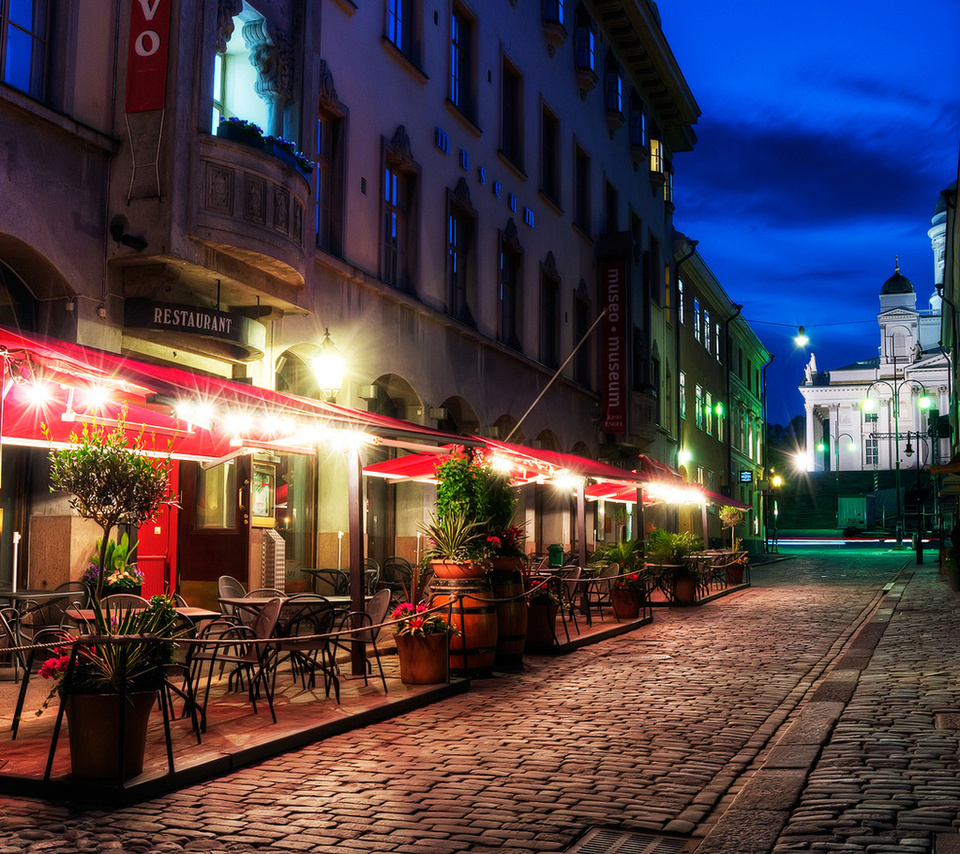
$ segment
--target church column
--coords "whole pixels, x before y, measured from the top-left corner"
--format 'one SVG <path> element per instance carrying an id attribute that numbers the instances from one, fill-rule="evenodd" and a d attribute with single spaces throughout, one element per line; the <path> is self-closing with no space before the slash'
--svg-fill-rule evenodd
<path id="1" fill-rule="evenodd" d="M 816 451 L 814 437 L 814 406 L 812 402 L 806 400 L 805 407 L 806 441 L 807 463 L 807 471 L 812 472 L 816 470 L 815 455 Z"/>

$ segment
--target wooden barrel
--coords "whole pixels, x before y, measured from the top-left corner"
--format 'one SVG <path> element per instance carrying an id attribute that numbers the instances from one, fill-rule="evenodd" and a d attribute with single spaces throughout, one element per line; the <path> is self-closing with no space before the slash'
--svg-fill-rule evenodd
<path id="1" fill-rule="evenodd" d="M 450 640 L 450 672 L 459 675 L 485 675 L 491 672 L 494 664 L 497 644 L 497 610 L 493 599 L 490 581 L 487 577 L 472 579 L 445 579 L 435 578 L 431 583 L 431 606 L 451 604 L 451 622 L 460 632 L 460 636 L 452 636 Z"/>
<path id="2" fill-rule="evenodd" d="M 490 574 L 492 594 L 496 604 L 498 631 L 495 660 L 498 665 L 515 667 L 521 664 L 526 640 L 528 611 L 524 594 L 523 574 L 519 569 L 499 569 L 495 567 Z"/>

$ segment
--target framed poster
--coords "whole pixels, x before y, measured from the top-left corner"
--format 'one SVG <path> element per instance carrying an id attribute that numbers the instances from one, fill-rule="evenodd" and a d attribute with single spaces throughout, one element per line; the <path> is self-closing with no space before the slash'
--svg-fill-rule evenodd
<path id="1" fill-rule="evenodd" d="M 251 525 L 255 527 L 275 527 L 275 502 L 277 469 L 274 463 L 254 459 L 252 463 L 251 476 Z"/>

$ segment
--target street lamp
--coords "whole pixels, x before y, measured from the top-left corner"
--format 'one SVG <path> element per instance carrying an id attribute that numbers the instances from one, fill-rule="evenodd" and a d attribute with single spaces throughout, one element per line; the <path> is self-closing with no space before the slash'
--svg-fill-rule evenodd
<path id="1" fill-rule="evenodd" d="M 324 339 L 319 346 L 319 352 L 313 361 L 313 368 L 321 394 L 329 401 L 334 401 L 342 387 L 345 370 L 346 359 L 330 338 L 329 329 L 325 329 Z"/>
<path id="2" fill-rule="evenodd" d="M 919 388 L 921 395 L 917 403 L 920 410 L 928 410 L 932 403 L 927 395 L 925 386 L 918 380 L 909 378 L 896 382 L 896 359 L 894 359 L 894 383 L 883 380 L 874 380 L 867 388 L 861 407 L 866 412 L 872 412 L 875 408 L 877 402 L 869 397 L 871 391 L 875 386 L 884 385 L 889 389 L 892 401 L 894 430 L 894 434 L 871 434 L 876 438 L 886 437 L 894 439 L 896 456 L 895 465 L 895 483 L 897 508 L 896 512 L 897 524 L 896 536 L 898 546 L 902 545 L 904 519 L 903 514 L 903 504 L 901 492 L 901 463 L 899 419 L 900 415 L 900 393 L 903 385 L 914 385 Z"/>

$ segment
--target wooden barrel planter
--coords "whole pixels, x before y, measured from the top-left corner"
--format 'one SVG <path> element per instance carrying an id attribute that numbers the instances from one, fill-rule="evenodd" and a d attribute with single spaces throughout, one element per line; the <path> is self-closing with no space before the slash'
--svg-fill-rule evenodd
<path id="1" fill-rule="evenodd" d="M 488 675 L 492 670 L 496 655 L 498 627 L 496 607 L 489 578 L 484 577 L 472 579 L 451 579 L 435 578 L 431 583 L 431 607 L 451 604 L 450 622 L 461 634 L 450 638 L 450 673 L 457 675 Z"/>
<path id="2" fill-rule="evenodd" d="M 496 664 L 507 667 L 516 667 L 521 666 L 527 632 L 527 608 L 524 592 L 523 576 L 520 568 L 497 568 L 496 562 L 490 574 L 492 593 L 496 606 L 498 629 L 495 658 Z"/>

